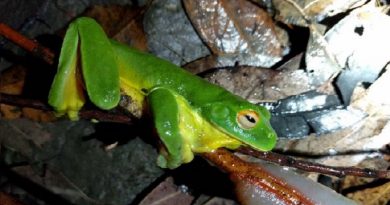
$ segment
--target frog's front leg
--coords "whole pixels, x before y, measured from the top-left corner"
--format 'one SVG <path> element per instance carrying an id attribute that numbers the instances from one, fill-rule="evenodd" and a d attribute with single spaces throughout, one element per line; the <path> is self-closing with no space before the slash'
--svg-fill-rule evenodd
<path id="1" fill-rule="evenodd" d="M 180 131 L 179 122 L 180 124 L 180 104 L 175 94 L 169 90 L 164 88 L 154 88 L 148 95 L 148 101 L 153 118 L 156 129 L 159 136 L 161 140 L 164 145 L 160 150 L 160 154 L 157 160 L 157 162 L 160 167 L 173 169 L 179 166 L 183 163 L 187 163 L 193 159 L 193 154 L 191 150 L 190 145 L 186 143 Z"/>

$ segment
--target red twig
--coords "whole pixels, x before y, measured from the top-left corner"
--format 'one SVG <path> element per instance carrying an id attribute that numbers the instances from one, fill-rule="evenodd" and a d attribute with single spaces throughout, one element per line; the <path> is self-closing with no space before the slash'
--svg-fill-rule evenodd
<path id="1" fill-rule="evenodd" d="M 43 60 L 49 64 L 53 64 L 54 54 L 48 49 L 42 46 L 37 42 L 29 39 L 19 33 L 11 28 L 7 25 L 3 23 L 0 23 L 0 34 L 14 43 L 31 53 L 38 57 L 42 58 Z"/>

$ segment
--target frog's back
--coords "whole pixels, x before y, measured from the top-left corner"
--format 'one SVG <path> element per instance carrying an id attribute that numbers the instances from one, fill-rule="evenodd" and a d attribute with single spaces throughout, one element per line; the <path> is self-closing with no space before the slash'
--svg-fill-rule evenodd
<path id="1" fill-rule="evenodd" d="M 172 90 L 189 100 L 189 102 L 198 105 L 215 101 L 231 100 L 233 98 L 242 100 L 240 98 L 230 93 L 218 86 L 212 84 L 197 76 L 192 74 L 177 66 L 165 60 L 160 59 L 150 54 L 144 53 L 132 48 L 113 42 L 114 45 L 118 54 L 118 61 L 120 62 L 121 70 L 121 75 L 125 75 L 133 87 L 139 90 L 145 89 L 149 90 L 155 87 L 164 87 Z"/>

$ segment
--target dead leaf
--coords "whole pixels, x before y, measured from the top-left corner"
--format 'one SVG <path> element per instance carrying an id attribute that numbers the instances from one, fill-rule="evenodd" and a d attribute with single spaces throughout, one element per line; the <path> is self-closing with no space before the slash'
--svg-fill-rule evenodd
<path id="1" fill-rule="evenodd" d="M 14 198 L 7 194 L 3 192 L 0 192 L 0 204 L 3 205 L 23 205 L 23 204 Z"/>
<path id="2" fill-rule="evenodd" d="M 348 104 L 353 90 L 358 82 L 374 82 L 383 68 L 390 61 L 390 54 L 386 51 L 390 45 L 390 41 L 386 38 L 390 35 L 390 31 L 387 29 L 390 25 L 390 17 L 377 8 L 370 5 L 356 9 L 340 21 L 322 36 L 312 30 L 311 39 L 308 45 L 306 57 L 307 70 L 311 71 L 315 81 L 323 82 L 342 69 L 344 69 L 342 73 L 338 76 L 337 83 L 343 96 L 343 100 Z"/>
<path id="3" fill-rule="evenodd" d="M 273 100 L 271 99 L 266 99 L 264 95 L 268 95 L 264 89 L 264 84 L 268 82 L 269 79 L 273 79 L 279 73 L 269 69 L 263 69 L 255 67 L 243 66 L 239 66 L 241 67 L 223 69 L 219 69 L 205 76 L 205 78 L 212 83 L 219 85 L 223 87 L 229 91 L 246 99 L 254 103 L 257 103 L 266 100 Z"/>
<path id="4" fill-rule="evenodd" d="M 89 197 L 69 179 L 60 172 L 51 169 L 46 167 L 42 170 L 36 171 L 39 169 L 33 165 L 28 165 L 26 166 L 18 166 L 13 168 L 12 171 L 30 180 L 38 185 L 46 188 L 52 192 L 59 195 L 68 196 L 75 200 L 80 198 L 84 199 L 92 204 L 100 204 L 102 203 Z M 41 172 L 38 171 L 43 171 Z"/>
<path id="5" fill-rule="evenodd" d="M 26 68 L 21 66 L 14 66 L 1 73 L 0 78 L 0 91 L 1 93 L 17 95 L 21 94 L 23 89 L 25 77 L 26 77 Z"/>
<path id="6" fill-rule="evenodd" d="M 181 0 L 160 0 L 158 1 L 152 1 L 145 15 L 143 23 L 144 23 L 144 28 L 147 35 L 148 45 L 150 52 L 161 58 L 168 60 L 172 63 L 178 65 L 183 65 L 211 54 L 208 49 L 203 43 L 193 27 L 184 10 Z"/>
<path id="7" fill-rule="evenodd" d="M 237 203 L 235 201 L 219 197 L 214 197 L 212 198 L 202 205 L 237 205 Z"/>
<path id="8" fill-rule="evenodd" d="M 233 68 L 219 69 L 209 73 L 204 77 L 208 80 L 213 83 L 223 87 L 229 91 L 246 99 L 253 103 L 257 103 L 267 101 L 269 102 L 278 100 L 310 91 L 314 88 L 310 78 L 310 74 L 301 69 L 296 65 L 301 59 L 303 55 L 299 55 L 284 64 L 276 71 L 274 70 L 248 66 L 241 66 Z"/>
<path id="9" fill-rule="evenodd" d="M 27 68 L 20 66 L 14 66 L 1 73 L 0 78 L 0 92 L 2 93 L 16 95 L 21 95 L 25 84 L 25 80 L 27 72 Z M 8 119 L 15 119 L 25 117 L 32 120 L 44 122 L 54 121 L 56 119 L 52 112 L 47 112 L 40 110 L 29 108 L 20 108 L 15 106 L 0 104 L 0 112 L 3 118 Z"/>
<path id="10" fill-rule="evenodd" d="M 20 95 L 22 92 L 24 86 L 24 82 L 26 75 L 26 68 L 25 68 L 21 66 L 14 66 L 1 73 L 0 78 L 0 92 L 3 93 L 7 94 Z M 15 106 L 0 104 L 0 112 L 2 117 L 6 119 L 16 119 L 21 117 L 22 115 L 21 109 Z"/>
<path id="11" fill-rule="evenodd" d="M 189 194 L 181 189 L 180 186 L 175 185 L 172 177 L 168 177 L 154 189 L 141 201 L 139 205 L 168 205 L 175 204 L 186 205 L 186 204 L 190 205 L 193 201 L 194 197 Z"/>
<path id="12" fill-rule="evenodd" d="M 122 6 L 116 5 L 112 5 L 108 6 L 94 6 L 84 14 L 87 16 L 89 16 L 97 20 L 105 30 L 108 36 L 118 41 L 134 47 L 138 49 L 143 51 L 147 51 L 147 43 L 143 29 L 142 21 L 145 8 L 141 7 Z"/>
<path id="13" fill-rule="evenodd" d="M 340 188 L 347 196 L 360 204 L 369 205 L 379 205 L 388 203 L 390 200 L 390 184 L 389 180 L 383 179 L 359 178 L 361 177 L 348 176 L 343 180 Z M 375 158 L 368 158 L 361 162 L 358 166 L 362 168 L 367 167 L 379 169 L 384 170 L 388 168 L 390 164 L 385 161 L 380 157 Z"/>
<path id="14" fill-rule="evenodd" d="M 183 2 L 187 12 L 193 24 L 201 37 L 211 50 L 213 54 L 218 56 L 218 61 L 220 66 L 231 66 L 238 62 L 242 65 L 247 65 L 269 67 L 280 61 L 282 57 L 285 53 L 287 48 L 287 38 L 280 38 L 272 19 L 266 11 L 249 1 L 243 0 L 225 0 L 197 1 L 185 0 Z"/>
<path id="15" fill-rule="evenodd" d="M 216 59 L 217 57 L 213 55 L 208 55 L 208 56 L 198 59 L 182 66 L 185 69 L 190 72 L 194 74 L 199 74 L 212 69 L 218 66 L 217 63 Z"/>
<path id="16" fill-rule="evenodd" d="M 34 121 L 45 122 L 51 122 L 57 120 L 57 118 L 53 112 L 48 112 L 37 109 L 30 108 L 26 107 L 22 108 L 23 117 L 27 118 Z"/>
<path id="17" fill-rule="evenodd" d="M 362 204 L 367 205 L 380 205 L 387 204 L 390 200 L 390 182 L 389 182 L 380 186 L 372 188 L 365 189 L 361 191 L 352 194 L 348 194 L 348 197 Z"/>
<path id="18" fill-rule="evenodd" d="M 280 20 L 287 24 L 293 24 L 303 26 L 307 26 L 308 20 L 312 22 L 320 22 L 326 18 L 331 17 L 362 5 L 367 1 L 365 0 L 272 0 L 275 10 L 277 10 L 277 14 L 276 19 Z"/>
<path id="19" fill-rule="evenodd" d="M 30 120 L 20 119 L 15 121 L 15 123 L 5 124 L 0 127 L 8 130 L 2 134 L 7 135 L 11 135 L 12 139 L 6 137 L 2 138 L 3 143 L 8 146 L 16 150 L 23 150 L 20 152 L 26 151 L 26 155 L 33 151 L 31 145 L 35 145 L 34 149 L 35 148 L 42 148 L 43 145 L 51 140 L 52 140 L 52 135 L 48 132 L 42 128 L 41 124 Z M 19 123 L 24 126 L 16 126 L 13 124 L 18 124 Z"/>

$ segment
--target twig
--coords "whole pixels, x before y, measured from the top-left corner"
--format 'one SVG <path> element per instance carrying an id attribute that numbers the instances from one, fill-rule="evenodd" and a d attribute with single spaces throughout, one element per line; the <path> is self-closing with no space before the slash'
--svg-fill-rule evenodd
<path id="1" fill-rule="evenodd" d="M 291 157 L 279 154 L 272 152 L 265 152 L 257 151 L 247 147 L 240 147 L 237 151 L 244 154 L 250 155 L 263 160 L 273 162 L 282 166 L 293 167 L 302 170 L 310 172 L 315 172 L 323 174 L 331 175 L 339 177 L 344 177 L 348 175 L 361 177 L 374 178 L 386 178 L 390 179 L 390 171 L 384 170 L 377 170 L 365 168 L 349 167 L 343 167 L 329 166 L 311 162 L 302 160 L 298 160 Z"/>
<path id="2" fill-rule="evenodd" d="M 11 28 L 7 25 L 3 23 L 0 23 L 0 34 L 11 41 L 29 52 L 38 57 L 42 59 L 49 64 L 53 64 L 54 55 L 52 51 L 51 51 L 47 48 L 41 45 L 37 42 L 29 39 L 19 33 Z"/>
<path id="3" fill-rule="evenodd" d="M 41 101 L 23 98 L 18 95 L 12 95 L 0 93 L 0 103 L 17 106 L 22 107 L 26 107 L 33 108 L 45 111 L 52 111 L 53 109 L 49 106 Z"/>
<path id="4" fill-rule="evenodd" d="M 95 119 L 99 121 L 106 122 L 112 122 L 126 124 L 132 124 L 132 119 L 130 116 L 120 113 L 111 113 L 99 110 L 95 110 L 91 109 L 87 110 L 86 109 L 82 109 L 79 113 L 80 118 L 85 119 Z M 17 106 L 22 107 L 26 107 L 33 108 L 45 111 L 53 111 L 53 110 L 49 105 L 38 100 L 27 99 L 17 95 L 11 95 L 0 93 L 0 103 Z"/>

